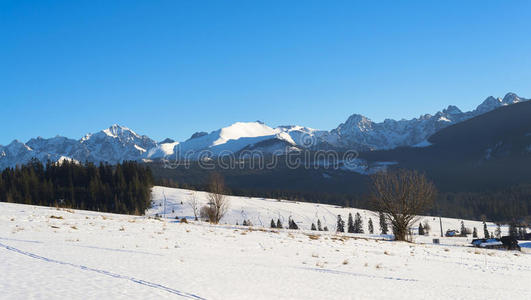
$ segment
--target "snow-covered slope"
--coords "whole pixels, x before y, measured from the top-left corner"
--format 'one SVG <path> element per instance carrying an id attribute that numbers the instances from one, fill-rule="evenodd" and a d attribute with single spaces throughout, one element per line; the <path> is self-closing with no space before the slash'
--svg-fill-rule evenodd
<path id="1" fill-rule="evenodd" d="M 216 226 L 191 220 L 186 203 L 191 191 L 154 188 L 155 201 L 160 204 L 164 190 L 169 210 L 190 218 L 187 225 L 169 217 L 161 219 L 4 203 L 0 203 L 0 265 L 2 298 L 11 299 L 150 299 L 154 298 L 199 299 L 510 299 L 530 299 L 531 254 L 509 251 L 487 250 L 468 247 L 471 238 L 442 238 L 440 245 L 431 244 L 432 237 L 415 237 L 416 243 L 389 242 L 376 235 L 361 234 L 357 235 L 309 231 L 223 225 Z M 330 214 L 354 212 L 358 210 L 263 199 L 231 198 L 231 216 L 242 218 L 241 209 L 248 213 L 254 224 L 258 224 L 258 218 L 291 214 L 299 221 L 310 219 L 318 212 L 321 218 L 329 208 Z M 458 224 L 459 220 L 444 219 L 445 224 Z M 465 221 L 469 227 L 476 223 Z M 197 197 L 204 201 L 200 192 Z"/>
<path id="2" fill-rule="evenodd" d="M 348 221 L 348 214 L 352 213 L 353 217 L 357 212 L 362 216 L 364 231 L 368 233 L 368 221 L 370 217 L 373 221 L 375 230 L 379 232 L 378 216 L 375 212 L 363 209 L 347 208 L 331 205 L 306 202 L 300 202 L 263 198 L 232 196 L 227 196 L 230 203 L 230 208 L 222 223 L 231 224 L 241 224 L 245 220 L 249 220 L 256 226 L 269 227 L 271 219 L 280 220 L 286 227 L 289 217 L 293 219 L 302 230 L 310 230 L 312 223 L 317 224 L 317 220 L 321 221 L 323 227 L 327 226 L 332 232 L 336 230 L 337 215 L 342 215 L 344 221 Z M 207 193 L 189 190 L 155 186 L 152 191 L 154 206 L 145 213 L 149 216 L 163 216 L 170 219 L 181 218 L 194 219 L 194 214 L 189 202 L 194 196 L 201 207 L 207 203 Z M 425 216 L 420 218 L 417 222 L 428 222 L 431 227 L 430 236 L 440 237 L 440 229 L 439 218 Z M 443 232 L 449 229 L 460 230 L 462 220 L 450 218 L 442 218 Z M 465 227 L 472 229 L 476 227 L 482 238 L 483 226 L 482 221 L 475 221 L 465 220 Z M 494 232 L 497 226 L 492 223 L 487 223 L 489 231 Z M 504 234 L 509 231 L 504 225 L 501 230 Z"/>
<path id="3" fill-rule="evenodd" d="M 125 160 L 153 160 L 174 157 L 186 157 L 194 160 L 200 157 L 231 154 L 246 150 L 253 151 L 259 150 L 271 154 L 282 154 L 303 149 L 320 150 L 326 149 L 353 150 L 371 150 L 390 149 L 401 146 L 421 145 L 433 134 L 446 127 L 488 112 L 500 107 L 529 100 L 519 97 L 513 93 L 508 93 L 503 99 L 499 98 L 489 97 L 472 112 L 462 112 L 455 105 L 433 115 L 426 115 L 410 120 L 386 120 L 378 124 L 361 115 L 355 114 L 332 131 L 318 130 L 300 126 L 281 126 L 273 128 L 261 122 L 238 122 L 210 133 L 197 132 L 189 139 L 183 142 L 168 140 L 158 143 L 146 136 L 142 136 L 126 127 L 115 125 L 94 134 L 88 134 L 79 140 L 57 137 L 46 139 L 40 138 L 32 139 L 26 143 L 15 141 L 6 146 L 0 146 L 0 169 L 25 163 L 34 157 L 42 161 L 57 161 L 61 158 L 69 158 L 78 161 L 105 162 L 114 163 Z"/>
<path id="4" fill-rule="evenodd" d="M 186 141 L 180 144 L 176 147 L 175 152 L 183 156 L 193 157 L 203 151 L 207 154 L 215 156 L 219 155 L 235 153 L 242 150 L 247 150 L 266 149 L 267 153 L 283 154 L 288 149 L 298 149 L 315 146 L 313 139 L 327 135 L 327 132 L 299 126 L 282 126 L 275 128 L 270 127 L 261 122 L 257 121 L 255 122 L 238 122 L 207 134 L 195 135 Z"/>

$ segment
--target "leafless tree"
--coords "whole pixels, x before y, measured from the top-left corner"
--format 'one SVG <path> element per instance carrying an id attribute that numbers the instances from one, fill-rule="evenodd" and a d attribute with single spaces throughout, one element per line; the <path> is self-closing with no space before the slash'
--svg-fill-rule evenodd
<path id="1" fill-rule="evenodd" d="M 223 178 L 219 173 L 213 173 L 210 178 L 209 188 L 209 192 L 207 196 L 208 202 L 208 213 L 210 222 L 216 224 L 224 217 L 229 208 L 229 200 L 225 194 L 226 190 Z"/>
<path id="2" fill-rule="evenodd" d="M 386 219 L 391 222 L 396 240 L 404 241 L 411 225 L 417 220 L 417 216 L 431 206 L 436 193 L 436 189 L 433 183 L 427 179 L 425 175 L 415 171 L 400 169 L 402 170 L 380 172 L 376 174 L 372 175 L 371 196 L 371 202 L 376 210 L 383 213 Z"/>
<path id="3" fill-rule="evenodd" d="M 192 192 L 189 199 L 188 204 L 191 208 L 193 210 L 194 218 L 195 216 L 195 221 L 197 221 L 199 216 L 200 211 L 199 213 L 200 208 L 199 203 L 197 199 L 196 194 L 195 192 Z"/>

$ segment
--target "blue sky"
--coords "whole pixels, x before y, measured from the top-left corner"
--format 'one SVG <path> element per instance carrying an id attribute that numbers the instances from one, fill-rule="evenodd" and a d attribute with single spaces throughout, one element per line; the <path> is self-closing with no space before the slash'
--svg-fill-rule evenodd
<path id="1" fill-rule="evenodd" d="M 25 141 L 34 136 L 52 137 L 58 134 L 76 138 L 118 123 L 159 140 L 168 137 L 183 141 L 196 131 L 211 131 L 238 121 L 263 121 L 272 126 L 294 124 L 331 130 L 353 113 L 359 113 L 379 122 L 386 118 L 412 118 L 424 113 L 433 113 L 452 103 L 465 110 L 472 109 L 489 95 L 502 96 L 509 91 L 531 98 L 531 1 L 525 1 L 162 1 L 36 1 L 0 0 L 0 114 L 3 122 L 0 134 L 0 144 L 7 144 L 16 138 Z"/>

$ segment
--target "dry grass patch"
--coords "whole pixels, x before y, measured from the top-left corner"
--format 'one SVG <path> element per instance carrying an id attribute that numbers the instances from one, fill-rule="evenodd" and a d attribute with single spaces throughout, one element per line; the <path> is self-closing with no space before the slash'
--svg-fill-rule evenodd
<path id="1" fill-rule="evenodd" d="M 61 216 L 58 216 L 52 215 L 49 217 L 52 219 L 65 219 Z"/>
<path id="2" fill-rule="evenodd" d="M 311 240 L 319 240 L 320 236 L 319 235 L 307 234 L 306 234 L 309 238 Z"/>

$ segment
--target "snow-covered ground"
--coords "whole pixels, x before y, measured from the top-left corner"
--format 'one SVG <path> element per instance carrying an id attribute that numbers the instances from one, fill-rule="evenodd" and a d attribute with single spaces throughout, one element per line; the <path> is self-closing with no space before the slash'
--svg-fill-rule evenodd
<path id="1" fill-rule="evenodd" d="M 368 217 L 372 217 L 378 231 L 377 218 L 367 211 L 304 203 L 237 197 L 231 197 L 231 210 L 223 224 L 216 227 L 202 222 L 178 223 L 174 216 L 191 218 L 192 212 L 187 203 L 191 191 L 156 187 L 153 192 L 155 200 L 154 208 L 148 211 L 148 215 L 163 214 L 163 200 L 166 195 L 166 218 L 153 218 L 0 203 L 0 298 L 4 299 L 95 299 L 135 298 L 140 299 L 167 298 L 217 299 L 411 299 L 486 299 L 531 299 L 531 255 L 525 252 L 488 250 L 466 247 L 472 238 L 441 238 L 441 245 L 431 245 L 431 237 L 415 237 L 416 244 L 386 241 L 377 235 L 341 235 L 306 230 L 318 218 L 333 231 L 336 215 L 340 213 L 346 219 L 349 212 L 361 212 L 366 228 Z M 267 228 L 271 218 L 285 220 L 291 215 L 303 230 L 273 230 L 260 227 L 260 220 Z M 459 229 L 460 220 L 443 219 L 443 228 Z M 433 235 L 438 235 L 438 218 L 425 217 L 431 224 Z M 248 218 L 256 225 L 251 228 L 233 225 Z M 482 237 L 481 222 L 464 221 L 467 227 L 477 227 Z M 198 201 L 206 201 L 204 193 L 196 193 Z"/>
<path id="2" fill-rule="evenodd" d="M 335 231 L 337 216 L 342 214 L 342 219 L 347 222 L 349 212 L 354 216 L 357 212 L 361 215 L 365 232 L 368 233 L 368 220 L 372 219 L 376 233 L 380 232 L 378 217 L 374 212 L 367 210 L 304 202 L 299 202 L 284 200 L 231 196 L 227 196 L 230 203 L 230 209 L 226 216 L 222 219 L 222 223 L 235 225 L 236 223 L 242 224 L 243 220 L 250 220 L 254 226 L 269 227 L 272 219 L 280 219 L 285 228 L 290 217 L 298 224 L 299 228 L 309 230 L 312 223 L 316 223 L 319 218 L 323 227 L 327 226 L 331 231 Z M 208 201 L 206 192 L 200 192 L 183 189 L 179 189 L 160 187 L 154 187 L 153 192 L 154 206 L 145 213 L 149 216 L 159 216 L 172 219 L 185 217 L 191 220 L 195 218 L 189 202 L 194 196 L 201 205 L 205 205 Z M 419 218 L 416 224 L 428 222 L 431 228 L 429 237 L 413 237 L 420 242 L 431 242 L 433 238 L 440 237 L 440 221 L 438 217 L 430 217 L 426 216 Z M 461 230 L 461 219 L 442 218 L 443 234 L 449 229 Z M 466 227 L 472 230 L 475 226 L 478 231 L 479 237 L 483 237 L 483 222 L 477 221 L 463 220 Z M 496 229 L 496 225 L 492 223 L 487 223 L 488 230 L 493 234 Z M 508 226 L 501 226 L 502 234 L 507 234 Z M 166 206 L 163 205 L 166 198 Z"/>

